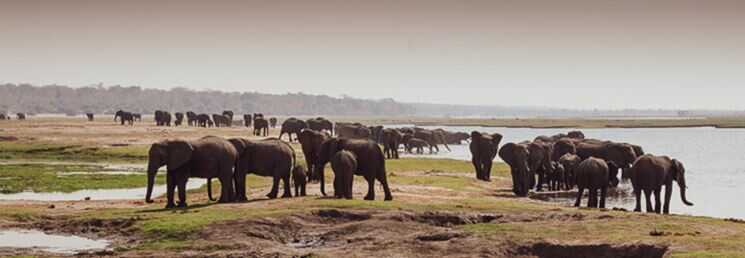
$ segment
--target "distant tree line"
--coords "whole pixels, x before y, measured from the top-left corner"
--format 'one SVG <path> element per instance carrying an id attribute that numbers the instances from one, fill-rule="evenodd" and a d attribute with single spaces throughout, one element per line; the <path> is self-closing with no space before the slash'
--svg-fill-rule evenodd
<path id="1" fill-rule="evenodd" d="M 271 94 L 252 92 L 197 91 L 184 88 L 175 88 L 168 90 L 142 88 L 137 86 L 92 86 L 76 88 L 58 85 L 36 86 L 25 84 L 0 84 L 0 112 L 11 113 L 21 112 L 30 114 L 55 113 L 73 115 L 88 113 L 113 113 L 120 109 L 146 114 L 159 110 L 178 112 L 191 110 L 200 113 L 220 113 L 224 110 L 232 110 L 237 114 L 257 112 L 278 115 L 347 115 L 352 116 L 375 115 L 412 115 L 415 111 L 412 105 L 397 102 L 391 99 L 369 100 L 348 97 L 338 98 L 322 95 L 310 95 L 301 93 Z"/>

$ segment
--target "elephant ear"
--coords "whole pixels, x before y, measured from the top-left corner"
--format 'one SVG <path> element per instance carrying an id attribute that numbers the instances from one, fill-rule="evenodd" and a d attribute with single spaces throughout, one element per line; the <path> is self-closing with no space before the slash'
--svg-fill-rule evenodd
<path id="1" fill-rule="evenodd" d="M 184 165 L 191 160 L 192 154 L 194 150 L 193 146 L 189 143 L 183 140 L 172 140 L 167 143 L 167 153 L 168 151 L 167 167 L 169 170 L 176 169 Z"/>
<path id="2" fill-rule="evenodd" d="M 495 133 L 491 135 L 492 139 L 493 144 L 494 142 L 495 147 L 497 147 L 503 138 L 503 136 L 502 135 L 498 133 Z"/>
<path id="3" fill-rule="evenodd" d="M 677 181 L 680 174 L 684 173 L 684 168 L 682 163 L 676 159 L 672 159 L 672 166 L 673 170 L 674 170 L 672 174 L 674 180 L 675 179 Z"/>
<path id="4" fill-rule="evenodd" d="M 508 165 L 513 166 L 514 164 L 514 151 L 516 147 L 516 144 L 512 143 L 507 143 L 501 148 L 500 149 L 498 153 L 500 158 L 508 164 Z"/>

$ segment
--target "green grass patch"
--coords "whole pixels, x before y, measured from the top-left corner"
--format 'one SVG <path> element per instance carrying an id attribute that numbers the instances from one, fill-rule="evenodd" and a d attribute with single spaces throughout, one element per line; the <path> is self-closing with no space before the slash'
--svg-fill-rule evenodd
<path id="1" fill-rule="evenodd" d="M 113 146 L 88 146 L 76 145 L 54 144 L 34 142 L 0 142 L 0 147 L 3 151 L 0 154 L 0 160 L 34 160 L 57 161 L 99 162 L 118 163 L 128 163 L 132 162 L 145 163 L 147 159 L 149 145 L 134 145 L 111 147 Z"/>
<path id="2" fill-rule="evenodd" d="M 16 193 L 25 191 L 40 192 L 70 192 L 87 189 L 106 189 L 129 188 L 141 187 L 146 186 L 147 178 L 145 173 L 139 174 L 101 174 L 96 172 L 106 171 L 103 167 L 90 165 L 60 165 L 38 164 L 10 164 L 8 165 L 0 165 L 0 193 Z M 160 184 L 164 183 L 163 173 L 156 178 L 156 183 Z"/>
<path id="3" fill-rule="evenodd" d="M 435 173 L 439 172 L 452 173 L 471 173 L 475 175 L 474 168 L 470 161 L 466 161 L 450 159 L 438 159 L 416 158 L 404 158 L 402 159 L 386 160 L 386 168 L 387 172 L 392 173 L 419 172 L 430 172 Z M 495 162 L 492 167 L 492 176 L 498 176 L 505 177 L 509 176 L 509 168 L 506 164 Z"/>

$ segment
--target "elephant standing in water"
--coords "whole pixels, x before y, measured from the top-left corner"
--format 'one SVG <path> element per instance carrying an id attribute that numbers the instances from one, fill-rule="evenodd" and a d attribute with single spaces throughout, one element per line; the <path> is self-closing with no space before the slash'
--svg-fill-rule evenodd
<path id="1" fill-rule="evenodd" d="M 402 142 L 403 138 L 403 134 L 397 130 L 391 128 L 387 128 L 383 130 L 382 143 L 384 147 L 384 151 L 387 159 L 399 159 L 399 147 Z"/>
<path id="2" fill-rule="evenodd" d="M 676 181 L 680 189 L 680 196 L 683 203 L 688 206 L 693 206 L 693 203 L 689 202 L 686 197 L 686 191 L 685 168 L 681 162 L 666 156 L 656 156 L 648 154 L 639 158 L 633 165 L 630 170 L 630 174 L 636 200 L 636 205 L 634 211 L 641 212 L 641 196 L 642 190 L 646 198 L 646 211 L 660 213 L 669 214 L 669 209 L 673 186 L 673 181 Z M 661 210 L 661 186 L 665 186 L 665 199 L 664 206 Z M 651 202 L 652 194 L 656 197 L 654 208 Z"/>
<path id="3" fill-rule="evenodd" d="M 368 184 L 368 192 L 364 199 L 367 200 L 375 200 L 375 193 L 374 182 L 376 179 L 382 184 L 385 195 L 385 201 L 393 200 L 387 180 L 385 165 L 385 158 L 379 146 L 373 141 L 366 139 L 331 138 L 325 141 L 321 146 L 319 156 L 316 162 L 316 171 L 311 172 L 317 175 L 315 177 L 321 179 L 321 193 L 325 195 L 323 170 L 325 166 L 338 151 L 345 150 L 352 152 L 357 157 L 357 169 L 354 174 L 363 176 Z"/>
<path id="4" fill-rule="evenodd" d="M 589 190 L 589 194 L 588 207 L 595 208 L 605 208 L 605 203 L 607 191 L 609 184 L 609 166 L 603 159 L 591 157 L 580 163 L 576 170 L 576 180 L 578 191 L 574 206 L 579 208 L 585 188 Z M 600 192 L 599 204 L 598 201 L 598 189 Z"/>
<path id="5" fill-rule="evenodd" d="M 295 153 L 292 147 L 288 144 L 276 138 L 270 138 L 256 141 L 242 138 L 231 138 L 229 140 L 238 152 L 238 158 L 235 167 L 236 200 L 241 201 L 246 201 L 246 175 L 250 173 L 262 176 L 273 178 L 273 184 L 271 190 L 266 196 L 272 199 L 276 198 L 278 194 L 280 180 L 283 180 L 284 189 L 283 198 L 292 197 L 290 186 L 290 181 L 292 170 L 295 164 Z"/>
<path id="6" fill-rule="evenodd" d="M 429 149 L 430 153 L 434 153 L 433 149 L 439 152 L 439 148 L 438 145 L 440 144 L 444 145 L 447 150 L 451 151 L 448 145 L 445 140 L 443 133 L 436 131 L 424 129 L 419 129 L 414 131 L 414 138 L 419 138 L 427 141 L 430 146 Z"/>
<path id="7" fill-rule="evenodd" d="M 476 171 L 476 178 L 485 181 L 490 181 L 490 176 L 493 159 L 495 158 L 499 150 L 499 145 L 502 139 L 502 135 L 497 133 L 493 134 L 489 134 L 473 131 L 470 136 L 471 140 L 469 147 L 472 157 L 472 163 Z"/>
<path id="8" fill-rule="evenodd" d="M 207 136 L 194 141 L 178 140 L 167 140 L 152 144 L 149 151 L 147 192 L 146 193 L 146 202 L 152 203 L 152 192 L 157 172 L 159 168 L 165 165 L 167 169 L 166 181 L 167 193 L 167 203 L 166 208 L 181 207 L 186 207 L 186 185 L 189 177 L 208 178 L 218 178 L 222 186 L 222 191 L 219 203 L 232 202 L 234 198 L 233 181 L 233 167 L 238 157 L 238 153 L 232 144 L 223 138 L 214 136 Z M 179 201 L 178 206 L 174 202 L 174 192 L 178 187 Z"/>
<path id="9" fill-rule="evenodd" d="M 308 126 L 306 122 L 302 120 L 292 117 L 284 121 L 282 125 L 280 134 L 278 138 L 280 138 L 281 139 L 284 134 L 288 134 L 289 142 L 293 142 L 292 134 L 295 134 L 296 138 L 297 138 L 301 131 L 304 129 L 308 128 Z"/>

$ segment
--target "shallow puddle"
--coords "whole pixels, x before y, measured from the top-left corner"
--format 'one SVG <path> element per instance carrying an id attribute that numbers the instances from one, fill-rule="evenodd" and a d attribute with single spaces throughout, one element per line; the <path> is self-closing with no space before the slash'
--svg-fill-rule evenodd
<path id="1" fill-rule="evenodd" d="M 9 194 L 0 194 L 0 200 L 21 200 L 44 201 L 66 201 L 83 200 L 88 197 L 92 200 L 118 200 L 145 199 L 146 187 L 140 188 L 114 189 L 86 190 L 82 190 L 69 193 L 55 192 L 24 192 Z M 187 189 L 194 189 L 199 188 L 206 183 L 206 179 L 201 179 L 196 178 L 188 180 Z M 165 185 L 159 185 L 154 187 L 153 192 L 153 196 L 158 196 L 166 193 L 166 189 Z"/>
<path id="2" fill-rule="evenodd" d="M 32 249 L 46 252 L 66 254 L 73 254 L 86 251 L 100 251 L 109 248 L 110 242 L 106 240 L 95 240 L 74 236 L 52 235 L 40 231 L 32 230 L 0 230 L 0 248 Z"/>

